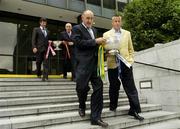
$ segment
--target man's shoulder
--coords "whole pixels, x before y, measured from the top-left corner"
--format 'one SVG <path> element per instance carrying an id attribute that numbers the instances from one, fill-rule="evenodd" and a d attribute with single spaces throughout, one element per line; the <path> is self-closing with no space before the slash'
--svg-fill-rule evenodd
<path id="1" fill-rule="evenodd" d="M 73 30 L 72 28 L 73 33 L 84 33 L 85 28 L 84 28 L 82 24 L 80 24 L 73 26 Z"/>
<path id="2" fill-rule="evenodd" d="M 130 31 L 123 29 L 120 30 L 124 33 L 130 34 Z"/>
<path id="3" fill-rule="evenodd" d="M 35 27 L 34 26 L 33 31 L 38 32 L 40 29 L 40 27 Z"/>
<path id="4" fill-rule="evenodd" d="M 112 33 L 112 29 L 111 29 L 107 31 L 102 35 L 107 35 L 111 33 Z"/>
<path id="5" fill-rule="evenodd" d="M 40 27 L 34 27 L 34 30 L 36 30 L 40 29 Z"/>
<path id="6" fill-rule="evenodd" d="M 66 32 L 67 31 L 62 31 L 61 34 L 65 34 Z"/>
<path id="7" fill-rule="evenodd" d="M 73 29 L 80 29 L 81 24 L 79 24 L 74 26 L 73 25 Z"/>

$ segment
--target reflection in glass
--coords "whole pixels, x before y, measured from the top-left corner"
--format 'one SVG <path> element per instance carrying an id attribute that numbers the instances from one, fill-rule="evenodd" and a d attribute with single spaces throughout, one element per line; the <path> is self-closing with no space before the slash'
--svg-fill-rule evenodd
<path id="1" fill-rule="evenodd" d="M 87 3 L 96 5 L 100 6 L 101 4 L 101 0 L 87 0 Z"/>
<path id="2" fill-rule="evenodd" d="M 0 22 L 0 47 L 1 45 L 0 50 L 0 55 L 1 53 L 0 60 L 1 60 L 0 67 L 1 71 L 7 71 L 12 72 L 13 70 L 13 57 L 7 55 L 13 55 L 15 44 L 16 46 L 17 40 L 17 24 L 2 22 Z M 3 55 L 5 56 L 2 56 Z"/>
<path id="3" fill-rule="evenodd" d="M 125 9 L 126 3 L 122 2 L 118 2 L 118 11 L 123 11 L 124 7 Z"/>
<path id="4" fill-rule="evenodd" d="M 115 9 L 115 0 L 103 0 L 103 7 L 106 8 L 111 9 Z"/>

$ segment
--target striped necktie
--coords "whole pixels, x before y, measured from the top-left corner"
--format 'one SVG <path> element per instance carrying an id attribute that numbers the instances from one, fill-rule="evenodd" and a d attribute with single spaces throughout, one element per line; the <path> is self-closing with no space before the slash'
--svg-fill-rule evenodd
<path id="1" fill-rule="evenodd" d="M 48 36 L 47 35 L 46 30 L 44 27 L 42 30 L 44 37 Z"/>
<path id="2" fill-rule="evenodd" d="M 91 28 L 87 28 L 88 31 L 91 36 L 92 39 L 95 39 L 93 31 Z"/>

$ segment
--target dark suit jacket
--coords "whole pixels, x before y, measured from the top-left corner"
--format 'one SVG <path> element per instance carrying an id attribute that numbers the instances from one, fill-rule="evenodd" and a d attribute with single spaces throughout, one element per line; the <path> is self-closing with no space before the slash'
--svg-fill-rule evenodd
<path id="1" fill-rule="evenodd" d="M 77 70 L 76 68 L 77 75 L 85 75 L 89 76 L 90 74 L 96 70 L 97 70 L 97 62 L 98 56 L 97 58 L 98 52 L 98 45 L 96 43 L 95 39 L 92 39 L 91 36 L 86 28 L 81 24 L 80 24 L 73 27 L 73 34 L 72 38 L 75 43 L 75 48 L 76 54 L 77 68 L 76 66 Z M 94 33 L 94 37 L 96 37 L 96 31 L 93 27 L 92 29 Z"/>
<path id="2" fill-rule="evenodd" d="M 69 42 L 73 42 L 71 36 L 72 38 L 73 33 L 72 32 L 70 38 L 66 31 L 62 31 L 64 32 L 61 32 L 60 37 L 60 39 L 58 40 L 63 41 L 63 40 Z M 66 48 L 62 43 L 61 46 L 63 50 L 63 57 L 66 58 L 68 57 L 66 57 L 67 51 L 67 49 Z M 72 49 L 74 49 L 74 45 L 70 46 L 69 44 L 68 46 L 70 54 L 70 55 L 74 54 L 74 50 Z"/>
<path id="3" fill-rule="evenodd" d="M 48 44 L 48 40 L 49 32 L 50 31 L 46 30 L 47 34 L 47 36 L 45 37 L 40 27 L 35 28 L 33 29 L 32 38 L 32 48 L 37 48 L 39 52 L 42 52 L 47 50 Z"/>

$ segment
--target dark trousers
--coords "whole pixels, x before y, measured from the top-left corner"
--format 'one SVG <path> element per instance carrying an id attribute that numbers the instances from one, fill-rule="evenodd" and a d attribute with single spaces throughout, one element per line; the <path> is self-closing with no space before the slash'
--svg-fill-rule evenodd
<path id="1" fill-rule="evenodd" d="M 139 101 L 138 94 L 134 81 L 132 66 L 130 69 L 127 67 L 122 63 L 121 64 L 121 81 L 126 94 L 129 100 L 130 108 L 129 112 L 137 112 L 137 113 L 141 112 L 140 104 Z M 108 69 L 108 74 L 110 85 L 109 90 L 110 104 L 110 108 L 115 109 L 117 108 L 119 94 L 120 84 L 121 84 L 119 79 L 118 78 L 118 68 L 114 68 L 116 69 Z"/>
<path id="2" fill-rule="evenodd" d="M 70 59 L 64 59 L 63 64 L 63 76 L 64 78 L 67 77 L 67 72 L 70 71 L 71 67 L 71 63 Z"/>
<path id="3" fill-rule="evenodd" d="M 76 62 L 75 55 L 73 53 L 71 56 L 71 70 L 72 76 L 72 80 L 76 80 L 75 72 L 76 66 Z"/>
<path id="4" fill-rule="evenodd" d="M 67 77 L 67 72 L 69 72 L 70 71 L 72 75 L 72 80 L 75 80 L 75 75 L 76 61 L 74 55 L 73 56 L 72 54 L 70 59 L 64 59 L 63 64 L 63 77 Z"/>
<path id="5" fill-rule="evenodd" d="M 95 121 L 101 119 L 101 115 L 103 106 L 103 83 L 100 77 L 97 76 L 97 71 L 91 72 L 90 74 L 82 73 L 82 71 L 78 69 L 76 71 L 76 88 L 77 94 L 79 101 L 79 108 L 84 109 L 86 109 L 86 105 L 85 103 L 87 99 L 88 91 L 90 90 L 90 86 L 89 88 L 88 84 L 90 80 L 92 85 L 93 91 L 93 92 L 91 96 L 91 121 Z"/>
<path id="6" fill-rule="evenodd" d="M 46 52 L 44 51 L 42 52 L 37 52 L 36 55 L 36 62 L 37 72 L 37 76 L 41 76 L 42 72 L 41 71 L 41 65 L 43 62 L 43 76 L 44 78 L 48 78 L 48 59 L 45 59 L 45 56 Z"/>

